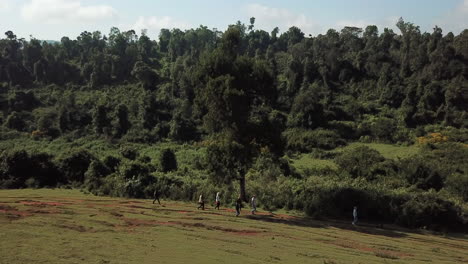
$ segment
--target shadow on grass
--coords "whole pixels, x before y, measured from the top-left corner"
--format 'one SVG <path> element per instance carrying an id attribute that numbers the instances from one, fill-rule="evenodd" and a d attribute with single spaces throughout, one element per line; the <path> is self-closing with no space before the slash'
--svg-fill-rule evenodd
<path id="1" fill-rule="evenodd" d="M 332 227 L 352 231 L 368 234 L 375 235 L 397 238 L 406 237 L 408 234 L 394 230 L 384 228 L 382 224 L 379 226 L 365 223 L 361 223 L 358 225 L 353 225 L 350 223 L 341 222 L 336 220 L 317 220 L 309 218 L 302 218 L 298 217 L 289 219 L 284 219 L 275 217 L 275 213 L 270 215 L 247 215 L 246 218 L 253 220 L 266 222 L 273 223 L 277 223 L 303 227 L 324 228 L 328 228 Z"/>

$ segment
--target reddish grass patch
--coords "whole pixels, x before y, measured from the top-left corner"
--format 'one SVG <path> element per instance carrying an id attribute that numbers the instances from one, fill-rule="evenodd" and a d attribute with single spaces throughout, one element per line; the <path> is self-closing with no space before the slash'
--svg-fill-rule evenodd
<path id="1" fill-rule="evenodd" d="M 175 226 L 175 225 L 184 227 L 203 228 L 209 230 L 215 230 L 234 234 L 238 235 L 249 236 L 259 235 L 261 232 L 254 230 L 243 230 L 228 228 L 217 226 L 207 225 L 203 223 L 189 223 L 177 221 L 172 221 L 164 222 L 153 220 L 147 220 L 131 218 L 123 218 L 126 227 L 133 227 L 140 226 L 144 227 L 161 225 L 170 226 Z"/>
<path id="2" fill-rule="evenodd" d="M 26 211 L 32 214 L 59 214 L 64 213 L 58 210 L 49 210 L 33 209 L 30 209 L 26 210 Z"/>
<path id="3" fill-rule="evenodd" d="M 65 203 L 53 202 L 46 202 L 32 201 L 26 200 L 28 201 L 20 201 L 18 202 L 24 205 L 33 206 L 41 207 L 50 206 L 61 206 L 65 205 Z"/>
<path id="4" fill-rule="evenodd" d="M 126 205 L 126 207 L 132 208 L 143 209 L 149 209 L 147 208 L 142 206 L 129 204 L 130 205 Z"/>
<path id="5" fill-rule="evenodd" d="M 33 215 L 30 212 L 20 211 L 16 208 L 6 205 L 0 205 L 0 213 L 5 214 L 7 218 L 12 219 L 18 219 L 24 217 Z"/>

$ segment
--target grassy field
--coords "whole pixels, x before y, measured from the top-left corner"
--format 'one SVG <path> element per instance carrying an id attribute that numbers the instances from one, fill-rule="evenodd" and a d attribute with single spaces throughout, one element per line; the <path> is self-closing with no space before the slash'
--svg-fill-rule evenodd
<path id="1" fill-rule="evenodd" d="M 373 149 L 377 150 L 382 156 L 388 159 L 392 159 L 405 158 L 412 156 L 418 153 L 419 149 L 419 145 L 403 146 L 389 144 L 375 143 L 363 143 L 355 142 L 343 147 L 332 150 L 334 152 L 341 152 L 347 149 L 351 149 L 360 146 L 366 146 Z M 306 170 L 319 170 L 328 168 L 333 170 L 337 170 L 337 166 L 332 160 L 326 159 L 320 159 L 312 157 L 310 154 L 306 153 L 305 154 L 301 154 L 291 160 L 292 165 L 296 168 L 301 172 L 303 172 Z"/>
<path id="2" fill-rule="evenodd" d="M 403 263 L 468 263 L 468 237 L 464 235 L 449 235 L 441 236 L 397 230 L 391 227 L 379 228 L 366 224 L 355 227 L 348 223 L 319 221 L 283 214 L 260 213 L 252 217 L 245 208 L 241 217 L 235 217 L 232 209 L 213 210 L 211 206 L 205 211 L 197 210 L 195 204 L 169 201 L 162 201 L 162 205 L 153 205 L 150 200 L 110 198 L 86 195 L 74 190 L 0 190 L 0 263 L 210 263 Z"/>
<path id="3" fill-rule="evenodd" d="M 355 142 L 343 148 L 336 149 L 339 151 L 350 148 L 354 148 L 358 146 L 366 146 L 374 149 L 378 151 L 383 156 L 388 159 L 406 158 L 414 155 L 418 153 L 419 149 L 419 145 L 403 146 L 390 144 L 376 143 L 363 143 Z"/>

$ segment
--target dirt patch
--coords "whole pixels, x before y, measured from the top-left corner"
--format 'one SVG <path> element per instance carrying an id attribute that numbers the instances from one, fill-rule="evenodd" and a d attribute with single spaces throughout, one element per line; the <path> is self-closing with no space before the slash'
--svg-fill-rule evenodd
<path id="1" fill-rule="evenodd" d="M 62 214 L 63 212 L 59 210 L 53 209 L 49 210 L 37 209 L 29 209 L 25 211 L 32 214 Z"/>
<path id="2" fill-rule="evenodd" d="M 145 209 L 150 209 L 142 206 L 129 204 L 130 205 L 126 205 L 126 207 L 132 208 Z"/>
<path id="3" fill-rule="evenodd" d="M 225 215 L 220 213 L 214 212 L 203 212 L 203 214 L 214 215 L 220 216 L 224 216 Z"/>
<path id="4" fill-rule="evenodd" d="M 106 222 L 108 221 L 98 220 L 92 220 L 92 222 L 108 227 L 116 227 L 116 225 L 112 223 Z"/>
<path id="5" fill-rule="evenodd" d="M 93 206 L 97 206 L 112 207 L 117 207 L 121 205 L 119 204 L 105 204 L 101 205 L 97 204 Z"/>
<path id="6" fill-rule="evenodd" d="M 164 222 L 153 220 L 147 220 L 131 218 L 123 218 L 124 223 L 125 221 L 125 226 L 129 227 L 144 226 L 148 226 L 167 225 L 176 225 L 179 223 L 175 222 Z"/>
<path id="7" fill-rule="evenodd" d="M 67 223 L 69 224 L 60 224 L 56 225 L 57 227 L 71 230 L 79 232 L 92 232 L 92 229 L 90 229 L 80 225 L 73 224 Z"/>
<path id="8" fill-rule="evenodd" d="M 207 225 L 203 223 L 189 223 L 177 221 L 169 221 L 165 222 L 153 220 L 147 220 L 131 218 L 123 218 L 124 222 L 125 222 L 125 226 L 129 227 L 142 226 L 144 227 L 162 225 L 173 226 L 177 225 L 178 226 L 186 227 L 201 228 L 209 230 L 215 230 L 233 234 L 240 235 L 249 236 L 258 235 L 266 231 L 262 232 L 254 230 L 248 230 L 238 229 L 226 228 L 219 226 Z"/>
<path id="9" fill-rule="evenodd" d="M 112 212 L 108 212 L 112 215 L 118 217 L 123 217 L 123 214 L 113 211 Z"/>
<path id="10" fill-rule="evenodd" d="M 65 204 L 66 203 L 52 202 L 44 202 L 28 200 L 24 200 L 22 201 L 17 201 L 20 203 L 24 205 L 31 206 L 41 207 L 52 206 L 64 206 Z"/>
<path id="11" fill-rule="evenodd" d="M 139 201 L 121 201 L 118 203 L 123 204 L 140 204 L 145 202 Z"/>
<path id="12" fill-rule="evenodd" d="M 17 210 L 17 209 L 11 206 L 7 205 L 0 205 L 0 212 L 7 211 Z"/>
<path id="13" fill-rule="evenodd" d="M 185 211 L 181 210 L 182 211 L 178 211 L 178 213 L 184 214 L 191 213 L 189 211 Z"/>
<path id="14" fill-rule="evenodd" d="M 282 219 L 297 219 L 297 217 L 289 215 L 283 214 L 274 214 L 274 217 Z"/>
<path id="15" fill-rule="evenodd" d="M 5 214 L 6 217 L 11 220 L 16 220 L 24 217 L 33 215 L 32 213 L 24 211 L 19 211 L 18 209 L 11 206 L 5 205 L 0 205 L 0 212 L 1 214 Z"/>

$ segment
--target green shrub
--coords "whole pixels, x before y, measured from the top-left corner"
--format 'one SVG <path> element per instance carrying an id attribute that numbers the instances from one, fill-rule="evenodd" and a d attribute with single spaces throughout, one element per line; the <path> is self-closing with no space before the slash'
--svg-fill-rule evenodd
<path id="1" fill-rule="evenodd" d="M 78 149 L 74 149 L 67 153 L 63 154 L 59 158 L 58 162 L 60 170 L 63 174 L 67 182 L 73 182 L 84 183 L 84 175 L 88 169 L 92 161 L 97 159 L 89 152 L 85 150 Z"/>
<path id="2" fill-rule="evenodd" d="M 53 161 L 53 156 L 45 153 L 36 153 L 30 154 L 23 150 L 4 151 L 0 156 L 0 183 L 3 188 L 43 187 L 54 187 L 59 183 L 64 182 L 64 180 L 56 165 Z"/>
<path id="3" fill-rule="evenodd" d="M 159 161 L 160 169 L 164 172 L 174 171 L 177 170 L 177 161 L 176 157 L 174 153 L 171 149 L 164 149 L 161 154 L 159 158 Z"/>
<path id="4" fill-rule="evenodd" d="M 111 171 L 105 164 L 98 160 L 93 160 L 90 164 L 88 169 L 85 174 L 85 180 L 84 184 L 88 191 L 92 192 L 94 194 L 100 194 L 99 190 L 103 184 L 102 179 L 111 173 Z"/>
<path id="5" fill-rule="evenodd" d="M 340 168 L 348 173 L 354 178 L 359 177 L 363 177 L 369 179 L 373 179 L 380 171 L 380 165 L 385 159 L 377 150 L 370 148 L 366 146 L 358 146 L 358 147 L 347 149 L 345 150 L 335 158 L 335 162 Z"/>
<path id="6" fill-rule="evenodd" d="M 114 156 L 106 156 L 103 161 L 104 165 L 112 172 L 115 172 L 120 164 L 121 162 L 122 161 L 118 158 Z"/>
<path id="7" fill-rule="evenodd" d="M 339 146 L 346 145 L 346 142 L 335 131 L 331 130 L 320 129 L 312 130 L 308 130 L 296 128 L 292 129 L 288 129 L 282 134 L 285 139 L 287 149 L 304 152 L 310 152 L 313 148 L 328 149 L 333 149 Z"/>
<path id="8" fill-rule="evenodd" d="M 460 228 L 462 224 L 459 216 L 461 209 L 455 206 L 452 202 L 441 199 L 436 193 L 431 192 L 427 193 L 415 194 L 402 205 L 399 215 L 396 222 L 407 227 L 416 228 L 423 227 L 436 230 L 445 229 L 455 229 Z"/>
<path id="9" fill-rule="evenodd" d="M 428 165 L 430 160 L 424 158 L 419 156 L 415 156 L 417 157 L 412 157 L 401 160 L 399 165 L 400 169 L 400 173 L 407 179 L 408 183 L 414 185 L 418 188 L 424 190 L 434 189 L 438 191 L 443 187 L 444 180 L 439 172 L 433 168 Z"/>
<path id="10" fill-rule="evenodd" d="M 447 179 L 445 183 L 445 187 L 446 187 L 448 191 L 456 196 L 460 197 L 463 201 L 468 202 L 468 174 L 455 173 L 450 175 Z"/>
<path id="11" fill-rule="evenodd" d="M 128 159 L 131 160 L 135 160 L 138 156 L 139 155 L 138 151 L 133 148 L 129 146 L 124 146 L 120 147 L 120 153 L 123 157 Z"/>

